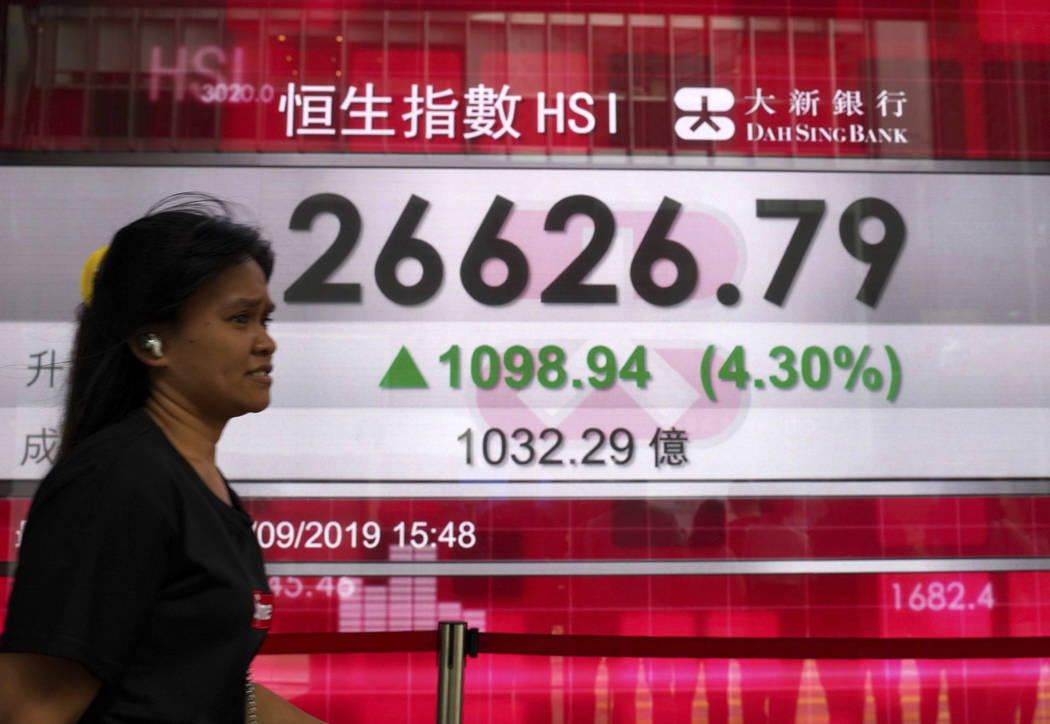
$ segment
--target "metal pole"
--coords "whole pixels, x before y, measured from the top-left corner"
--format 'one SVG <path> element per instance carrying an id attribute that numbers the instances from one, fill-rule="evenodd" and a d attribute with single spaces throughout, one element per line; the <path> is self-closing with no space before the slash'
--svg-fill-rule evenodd
<path id="1" fill-rule="evenodd" d="M 437 724 L 461 724 L 462 720 L 463 690 L 465 659 L 466 623 L 459 621 L 439 621 Z"/>

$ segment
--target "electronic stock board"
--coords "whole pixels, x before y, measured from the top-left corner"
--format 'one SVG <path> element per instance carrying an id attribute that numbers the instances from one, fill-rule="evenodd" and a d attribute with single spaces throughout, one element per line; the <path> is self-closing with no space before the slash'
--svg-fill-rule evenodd
<path id="1" fill-rule="evenodd" d="M 656 7 L 469 9 L 67 6 L 6 3 L 3 124 L 0 412 L 0 551 L 11 575 L 32 490 L 53 459 L 81 263 L 116 230 L 166 194 L 199 190 L 228 200 L 275 244 L 276 357 L 271 408 L 228 425 L 219 464 L 249 505 L 276 599 L 275 632 L 407 631 L 458 618 L 489 632 L 796 637 L 1003 637 L 1045 635 L 1047 616 L 1050 343 L 1047 76 L 1050 15 L 1035 5 L 788 12 L 775 7 Z M 1042 661 L 780 661 L 773 643 L 769 660 L 493 659 L 468 664 L 467 716 L 472 720 L 581 721 L 1033 721 L 1049 717 Z M 426 721 L 434 710 L 429 657 L 266 657 L 256 677 L 330 721 Z"/>

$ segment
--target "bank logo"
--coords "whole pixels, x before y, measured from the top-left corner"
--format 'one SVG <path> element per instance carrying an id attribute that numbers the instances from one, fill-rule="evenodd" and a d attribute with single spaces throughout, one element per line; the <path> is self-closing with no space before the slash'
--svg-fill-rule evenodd
<path id="1" fill-rule="evenodd" d="M 674 126 L 676 135 L 684 140 L 697 141 L 727 140 L 735 134 L 735 123 L 725 113 L 732 109 L 735 101 L 733 93 L 728 88 L 706 87 L 686 87 L 678 90 L 674 97 L 675 106 L 689 115 L 680 116 Z"/>

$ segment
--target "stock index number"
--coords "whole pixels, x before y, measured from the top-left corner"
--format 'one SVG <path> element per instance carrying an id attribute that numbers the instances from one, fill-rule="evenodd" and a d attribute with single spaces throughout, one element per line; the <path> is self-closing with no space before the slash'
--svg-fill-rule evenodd
<path id="1" fill-rule="evenodd" d="M 634 452 L 634 441 L 632 433 L 624 428 L 616 428 L 607 435 L 603 430 L 594 427 L 588 428 L 582 433 L 583 440 L 592 446 L 581 456 L 566 459 L 561 453 L 565 439 L 564 434 L 556 428 L 545 428 L 536 435 L 527 428 L 518 428 L 509 434 L 500 428 L 493 427 L 483 431 L 480 448 L 483 461 L 491 466 L 500 466 L 509 461 L 518 466 L 540 465 L 545 466 L 577 466 L 603 466 L 610 462 L 616 465 L 626 465 L 631 462 Z M 473 465 L 475 460 L 474 429 L 468 428 L 455 439 L 464 445 L 465 461 L 466 465 Z M 613 452 L 607 455 L 603 452 L 607 442 Z"/>
<path id="2" fill-rule="evenodd" d="M 434 246 L 416 235 L 430 204 L 427 200 L 412 194 L 375 260 L 374 279 L 381 293 L 399 306 L 416 306 L 437 295 L 445 277 L 444 261 Z M 519 298 L 529 282 L 529 261 L 523 249 L 501 235 L 514 206 L 510 200 L 496 194 L 460 262 L 459 275 L 464 290 L 479 303 L 490 306 L 505 305 Z M 352 254 L 361 234 L 362 218 L 355 204 L 339 194 L 323 193 L 307 197 L 293 212 L 288 227 L 294 231 L 309 231 L 318 215 L 332 214 L 340 225 L 331 245 L 285 290 L 286 303 L 361 303 L 361 283 L 330 282 L 329 278 Z M 544 231 L 564 233 L 571 218 L 582 215 L 593 223 L 592 235 L 582 250 L 539 295 L 543 304 L 617 304 L 620 293 L 616 284 L 590 284 L 585 281 L 610 249 L 617 229 L 614 214 L 604 202 L 592 196 L 581 194 L 565 197 L 553 205 L 545 218 Z M 632 289 L 653 306 L 671 306 L 683 303 L 694 293 L 701 277 L 701 267 L 688 247 L 668 237 L 683 207 L 678 201 L 664 196 L 632 258 L 629 273 Z M 840 216 L 839 234 L 843 247 L 854 258 L 870 267 L 856 298 L 870 307 L 877 306 L 905 243 L 905 222 L 895 207 L 880 198 L 868 197 L 852 202 Z M 756 214 L 761 219 L 799 219 L 763 296 L 768 302 L 783 306 L 826 212 L 826 201 L 798 199 L 757 199 Z M 404 259 L 415 259 L 423 272 L 414 284 L 405 284 L 397 276 L 398 265 Z M 484 265 L 495 258 L 506 268 L 506 276 L 500 283 L 491 283 L 481 274 Z M 875 243 L 861 237 L 861 224 L 875 218 L 884 226 L 883 238 Z M 664 287 L 654 279 L 653 268 L 660 261 L 674 266 L 674 281 Z"/>

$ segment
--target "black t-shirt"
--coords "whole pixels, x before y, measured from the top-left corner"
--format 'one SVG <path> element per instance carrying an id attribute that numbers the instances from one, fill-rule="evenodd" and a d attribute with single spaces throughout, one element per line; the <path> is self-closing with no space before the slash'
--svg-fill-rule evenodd
<path id="1" fill-rule="evenodd" d="M 100 691 L 81 722 L 244 722 L 246 669 L 263 641 L 270 618 L 269 598 L 262 558 L 248 516 L 232 490 L 233 507 L 226 506 L 205 484 L 142 409 L 78 444 L 44 479 L 29 512 L 0 650 L 53 655 L 78 661 L 103 682 Z"/>

